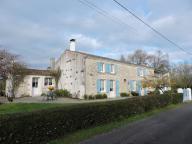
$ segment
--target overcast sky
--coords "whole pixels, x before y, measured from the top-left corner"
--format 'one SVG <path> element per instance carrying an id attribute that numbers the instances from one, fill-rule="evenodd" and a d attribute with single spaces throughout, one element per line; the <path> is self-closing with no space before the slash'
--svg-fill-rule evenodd
<path id="1" fill-rule="evenodd" d="M 181 51 L 157 35 L 144 25 L 137 20 L 132 16 L 121 8 L 116 5 L 112 0 L 88 0 L 107 12 L 114 18 L 109 18 L 102 15 L 92 8 L 88 7 L 77 0 L 0 0 L 0 44 L 6 47 L 11 52 L 21 55 L 23 60 L 31 67 L 36 68 L 45 68 L 48 66 L 50 57 L 58 58 L 63 51 L 68 47 L 70 38 L 75 38 L 77 41 L 77 50 L 89 53 L 113 58 L 118 59 L 121 54 L 128 54 L 139 48 L 144 49 L 151 53 L 159 49 L 169 54 L 171 62 L 179 62 L 186 61 L 191 62 L 191 56 Z M 187 51 L 192 51 L 192 0 L 119 0 L 119 1 L 152 26 L 182 47 Z"/>

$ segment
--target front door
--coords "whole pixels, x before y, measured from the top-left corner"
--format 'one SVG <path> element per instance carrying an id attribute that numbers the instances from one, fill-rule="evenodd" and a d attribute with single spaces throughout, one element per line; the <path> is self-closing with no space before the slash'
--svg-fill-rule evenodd
<path id="1" fill-rule="evenodd" d="M 32 96 L 39 96 L 40 95 L 39 92 L 39 78 L 37 77 L 33 77 L 32 80 Z"/>

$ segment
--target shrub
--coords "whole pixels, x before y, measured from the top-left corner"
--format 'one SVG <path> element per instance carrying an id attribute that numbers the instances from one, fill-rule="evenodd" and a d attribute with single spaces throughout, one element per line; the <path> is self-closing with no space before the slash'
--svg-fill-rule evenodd
<path id="1" fill-rule="evenodd" d="M 84 97 L 84 99 L 88 100 L 86 99 L 88 99 L 88 95 L 85 94 Z"/>
<path id="2" fill-rule="evenodd" d="M 156 89 L 153 91 L 148 92 L 148 95 L 152 96 L 153 95 L 159 95 L 160 93 L 158 89 Z"/>
<path id="3" fill-rule="evenodd" d="M 103 99 L 107 98 L 107 94 L 103 94 Z"/>
<path id="4" fill-rule="evenodd" d="M 164 107 L 172 103 L 182 103 L 182 95 L 176 94 L 170 93 L 172 94 L 167 94 L 154 96 L 150 96 L 136 97 L 128 99 L 112 101 L 96 103 L 89 103 L 74 105 L 70 105 L 44 110 L 33 112 L 25 113 L 21 113 L 6 115 L 0 117 L 0 143 L 10 143 L 8 144 L 17 143 L 29 143 L 33 144 L 40 143 L 45 143 L 56 138 L 65 136 L 71 132 L 87 128 L 104 124 L 124 117 L 128 117 L 135 114 L 138 114 L 152 110 L 156 108 Z"/>
<path id="5" fill-rule="evenodd" d="M 134 96 L 139 96 L 139 93 L 132 91 L 131 90 L 131 95 Z"/>
<path id="6" fill-rule="evenodd" d="M 95 96 L 91 95 L 90 96 L 89 94 L 88 99 L 91 100 L 95 99 Z"/>
<path id="7" fill-rule="evenodd" d="M 0 90 L 0 96 L 5 96 L 5 91 L 4 90 Z"/>
<path id="8" fill-rule="evenodd" d="M 42 93 L 41 96 L 46 96 L 47 94 L 46 93 Z"/>
<path id="9" fill-rule="evenodd" d="M 129 94 L 124 92 L 119 94 L 121 95 L 119 96 L 124 97 L 128 97 L 129 95 Z"/>
<path id="10" fill-rule="evenodd" d="M 58 90 L 55 90 L 54 93 L 57 97 L 71 97 L 71 95 L 69 91 L 65 89 L 64 90 L 62 89 Z"/>
<path id="11" fill-rule="evenodd" d="M 103 99 L 107 98 L 107 94 L 96 94 L 95 97 L 97 99 Z"/>

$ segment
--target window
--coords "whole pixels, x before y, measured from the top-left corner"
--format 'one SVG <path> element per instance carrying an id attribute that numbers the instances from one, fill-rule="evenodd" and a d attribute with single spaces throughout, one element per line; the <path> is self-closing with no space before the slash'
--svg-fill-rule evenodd
<path id="1" fill-rule="evenodd" d="M 110 91 L 114 91 L 114 81 L 112 80 L 110 80 Z"/>
<path id="2" fill-rule="evenodd" d="M 111 69 L 110 67 L 111 73 L 115 73 L 115 68 L 114 64 L 112 64 L 110 65 Z"/>
<path id="3" fill-rule="evenodd" d="M 144 72 L 144 76 L 148 76 L 149 74 L 148 68 L 147 70 L 145 67 Z"/>
<path id="4" fill-rule="evenodd" d="M 101 65 L 100 68 L 100 72 L 104 72 L 105 66 L 104 68 L 104 63 L 99 64 Z"/>
<path id="5" fill-rule="evenodd" d="M 105 80 L 100 80 L 100 91 L 103 92 L 105 91 Z"/>
<path id="6" fill-rule="evenodd" d="M 38 86 L 38 77 L 33 77 L 32 80 L 32 86 L 33 88 L 37 88 Z"/>
<path id="7" fill-rule="evenodd" d="M 44 84 L 45 86 L 50 85 L 52 85 L 52 78 L 45 78 L 44 80 Z"/>
<path id="8" fill-rule="evenodd" d="M 98 67 L 98 72 L 105 72 L 105 67 L 104 63 L 99 62 L 97 63 Z"/>
<path id="9" fill-rule="evenodd" d="M 138 67 L 137 70 L 137 76 L 143 76 L 144 73 L 144 69 Z"/>

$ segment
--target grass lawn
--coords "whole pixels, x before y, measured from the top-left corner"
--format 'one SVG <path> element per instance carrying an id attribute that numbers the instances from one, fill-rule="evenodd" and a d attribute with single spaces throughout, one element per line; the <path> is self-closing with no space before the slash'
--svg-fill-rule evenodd
<path id="1" fill-rule="evenodd" d="M 129 123 L 140 120 L 144 119 L 157 114 L 161 112 L 175 108 L 182 106 L 182 104 L 177 104 L 179 105 L 170 105 L 164 108 L 158 109 L 148 112 L 138 115 L 132 116 L 128 118 L 125 118 L 121 120 L 116 121 L 103 125 L 87 129 L 81 130 L 78 131 L 68 135 L 62 138 L 49 142 L 49 144 L 74 144 L 78 143 L 83 140 L 90 138 L 98 134 L 99 134 L 111 131 L 113 129 L 122 127 L 128 124 Z"/>
<path id="2" fill-rule="evenodd" d="M 17 113 L 24 112 L 28 112 L 32 111 L 45 109 L 58 107 L 66 105 L 67 104 L 63 104 L 49 103 L 10 103 L 8 104 L 4 104 L 0 105 L 0 115 L 5 114 Z"/>

